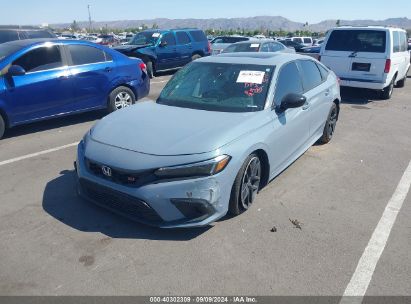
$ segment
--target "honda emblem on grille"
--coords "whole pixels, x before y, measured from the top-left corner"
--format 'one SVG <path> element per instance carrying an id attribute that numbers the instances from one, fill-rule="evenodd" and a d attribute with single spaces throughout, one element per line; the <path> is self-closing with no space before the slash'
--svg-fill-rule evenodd
<path id="1" fill-rule="evenodd" d="M 106 166 L 102 166 L 101 169 L 103 174 L 107 177 L 111 177 L 112 175 L 112 169 L 110 167 Z"/>

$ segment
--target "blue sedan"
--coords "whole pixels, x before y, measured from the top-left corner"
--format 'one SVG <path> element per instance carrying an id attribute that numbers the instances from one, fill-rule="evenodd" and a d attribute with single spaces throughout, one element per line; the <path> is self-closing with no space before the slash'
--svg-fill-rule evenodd
<path id="1" fill-rule="evenodd" d="M 132 105 L 135 101 L 148 95 L 150 82 L 146 72 L 146 66 L 141 60 L 127 57 L 114 50 L 88 42 L 51 39 L 36 39 L 9 42 L 0 45 L 0 139 L 6 129 L 18 125 L 40 120 L 76 113 L 107 108 L 110 112 Z"/>
<path id="2" fill-rule="evenodd" d="M 78 147 L 76 167 L 80 195 L 97 204 L 140 222 L 167 228 L 203 226 L 217 220 L 227 214 L 239 215 L 251 207 L 258 192 L 316 142 L 327 143 L 333 138 L 340 109 L 340 88 L 336 75 L 319 62 L 307 56 L 281 53 L 229 53 L 200 59 L 190 64 L 174 75 L 165 87 L 156 102 L 142 102 L 127 109 L 110 114 L 95 125 L 84 137 Z"/>

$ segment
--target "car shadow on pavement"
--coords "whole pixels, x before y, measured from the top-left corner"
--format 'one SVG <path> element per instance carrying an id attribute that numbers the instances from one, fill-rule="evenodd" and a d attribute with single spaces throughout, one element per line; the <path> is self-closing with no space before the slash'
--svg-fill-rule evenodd
<path id="1" fill-rule="evenodd" d="M 3 138 L 9 138 L 16 137 L 33 133 L 41 132 L 49 130 L 56 129 L 69 126 L 96 120 L 100 119 L 107 115 L 107 111 L 104 110 L 94 111 L 62 117 L 51 119 L 46 120 L 23 125 L 17 126 L 8 130 Z"/>
<path id="2" fill-rule="evenodd" d="M 373 101 L 377 101 L 380 100 L 378 92 L 376 91 L 364 89 L 355 88 L 341 87 L 341 91 L 342 103 L 349 104 L 366 104 Z"/>
<path id="3" fill-rule="evenodd" d="M 211 226 L 201 228 L 187 229 L 161 229 L 140 224 L 119 216 L 78 197 L 76 188 L 75 171 L 62 171 L 61 175 L 47 184 L 43 196 L 43 209 L 51 216 L 68 226 L 82 232 L 99 232 L 111 238 L 128 239 L 142 239 L 157 240 L 180 241 L 187 241 L 195 238 L 209 230 Z"/>

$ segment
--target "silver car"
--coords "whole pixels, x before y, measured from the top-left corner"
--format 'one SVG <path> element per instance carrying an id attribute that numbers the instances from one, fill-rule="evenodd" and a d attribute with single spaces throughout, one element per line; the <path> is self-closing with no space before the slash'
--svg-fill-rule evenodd
<path id="1" fill-rule="evenodd" d="M 161 227 L 185 227 L 204 226 L 228 214 L 239 215 L 251 207 L 258 192 L 316 142 L 328 143 L 333 136 L 338 118 L 341 98 L 338 80 L 334 73 L 314 59 L 296 54 L 276 53 L 233 53 L 199 59 L 176 73 L 163 90 L 156 102 L 142 102 L 128 108 L 114 112 L 97 123 L 85 136 L 79 145 L 76 166 L 79 194 L 97 204 L 137 221 Z"/>

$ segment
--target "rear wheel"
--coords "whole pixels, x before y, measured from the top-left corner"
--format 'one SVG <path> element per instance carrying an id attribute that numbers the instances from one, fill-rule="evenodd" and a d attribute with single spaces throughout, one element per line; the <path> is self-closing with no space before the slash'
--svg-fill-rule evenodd
<path id="1" fill-rule="evenodd" d="M 396 85 L 397 88 L 402 88 L 404 87 L 406 82 L 408 72 L 403 79 L 398 81 Z"/>
<path id="2" fill-rule="evenodd" d="M 229 205 L 229 214 L 234 215 L 238 215 L 249 209 L 254 201 L 257 194 L 260 188 L 261 176 L 262 169 L 260 160 L 257 154 L 252 153 L 246 160 L 239 171 L 236 178 L 232 189 L 231 194 Z"/>
<path id="3" fill-rule="evenodd" d="M 395 77 L 390 84 L 385 88 L 382 90 L 381 94 L 381 98 L 385 100 L 389 100 L 392 96 L 392 94 L 394 89 Z"/>
<path id="4" fill-rule="evenodd" d="M 333 104 L 326 122 L 326 124 L 324 128 L 322 137 L 321 137 L 319 142 L 322 144 L 325 144 L 330 142 L 332 138 L 335 131 L 338 118 L 338 110 L 337 106 L 334 102 Z"/>
<path id="5" fill-rule="evenodd" d="M 0 140 L 4 135 L 6 127 L 4 118 L 0 115 Z"/>
<path id="6" fill-rule="evenodd" d="M 128 107 L 135 103 L 135 96 L 133 92 L 130 88 L 124 86 L 120 86 L 115 89 L 110 93 L 109 98 L 109 112 L 113 112 L 120 109 Z"/>

